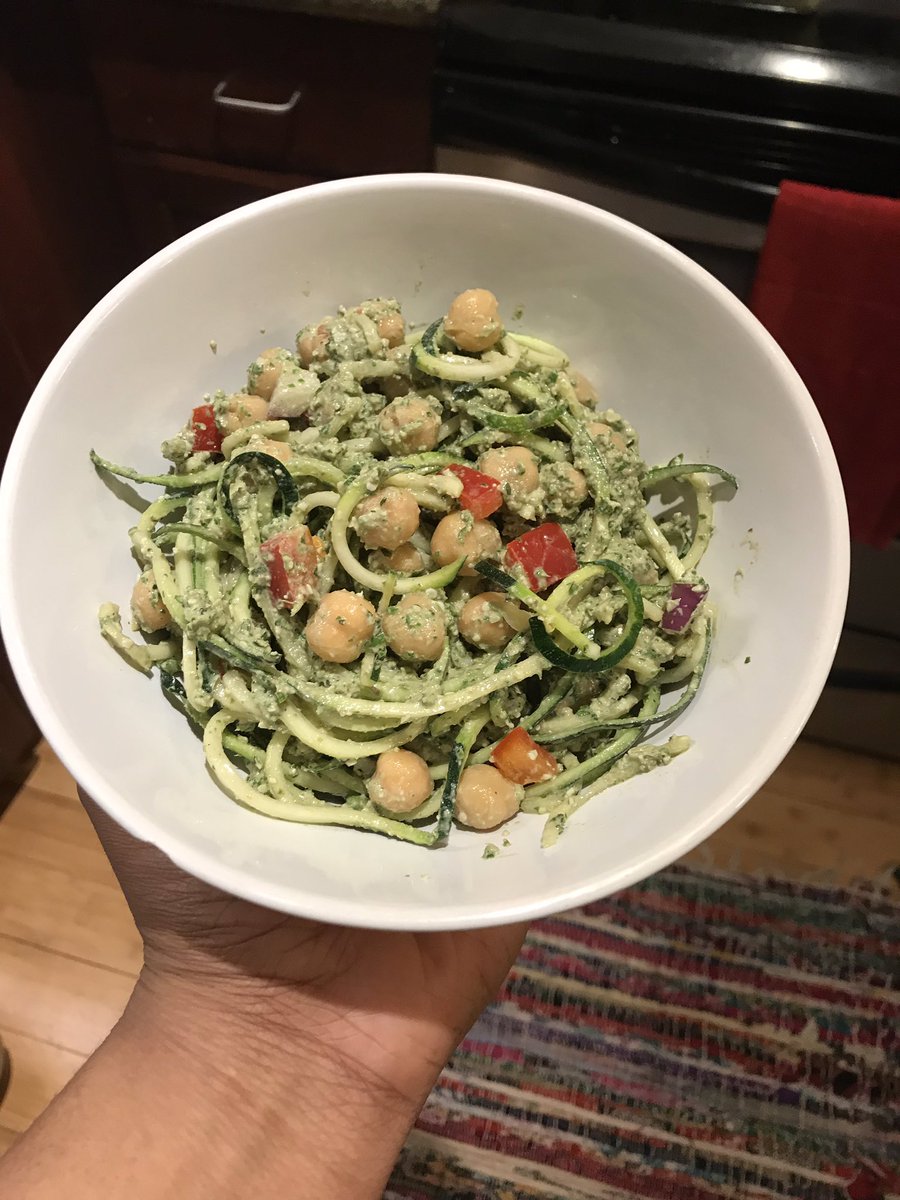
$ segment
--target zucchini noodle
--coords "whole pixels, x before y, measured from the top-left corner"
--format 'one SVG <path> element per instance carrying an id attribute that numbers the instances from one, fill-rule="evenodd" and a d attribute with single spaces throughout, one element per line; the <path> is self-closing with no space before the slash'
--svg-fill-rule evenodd
<path id="1" fill-rule="evenodd" d="M 398 302 L 374 298 L 305 326 L 294 350 L 280 349 L 251 363 L 244 391 L 206 396 L 184 428 L 162 445 L 169 473 L 144 473 L 90 453 L 99 472 L 167 490 L 146 506 L 129 537 L 143 571 L 131 601 L 138 641 L 124 633 L 118 605 L 107 601 L 98 610 L 102 636 L 129 664 L 148 676 L 158 671 L 164 693 L 201 735 L 208 771 L 234 803 L 267 817 L 304 824 L 342 826 L 427 847 L 445 846 L 458 809 L 474 829 L 492 829 L 516 811 L 546 817 L 542 845 L 551 846 L 583 803 L 607 788 L 668 762 L 690 744 L 682 735 L 660 744 L 645 740 L 648 730 L 682 715 L 697 695 L 710 658 L 714 617 L 706 583 L 698 572 L 714 530 L 712 475 L 736 488 L 727 470 L 681 457 L 649 469 L 640 459 L 636 433 L 616 411 L 594 411 L 564 349 L 535 336 L 503 331 L 490 293 L 470 292 L 454 300 L 449 316 L 407 334 Z M 647 499 L 666 480 L 692 501 L 655 517 Z"/>
<path id="2" fill-rule="evenodd" d="M 672 579 L 677 581 L 683 578 L 685 569 L 673 547 L 666 538 L 653 518 L 648 512 L 643 512 L 640 519 L 640 526 L 646 538 L 651 553 L 658 563 L 669 575 Z"/>
<path id="3" fill-rule="evenodd" d="M 293 516 L 297 523 L 303 523 L 314 509 L 321 507 L 335 508 L 340 500 L 340 493 L 329 491 L 319 491 L 311 494 L 301 499 L 295 508 Z"/>
<path id="4" fill-rule="evenodd" d="M 682 571 L 687 572 L 696 567 L 708 547 L 714 528 L 714 514 L 709 485 L 701 476 L 696 474 L 685 477 L 695 490 L 697 503 L 696 531 L 690 547 L 681 562 Z"/>
<path id="5" fill-rule="evenodd" d="M 634 743 L 640 735 L 640 731 L 636 729 L 619 734 L 612 742 L 595 753 L 586 757 L 575 766 L 565 769 L 549 781 L 538 783 L 529 788 L 522 806 L 525 811 L 543 812 L 548 811 L 552 817 L 577 807 L 578 794 L 571 795 L 558 802 L 556 798 L 560 792 L 564 794 L 576 784 L 581 785 L 596 777 L 600 770 L 609 765 Z M 653 715 L 658 708 L 660 696 L 659 688 L 650 691 L 642 706 L 641 716 Z"/>
<path id="6" fill-rule="evenodd" d="M 286 778 L 283 754 L 286 746 L 290 740 L 291 734 L 287 729 L 280 729 L 272 734 L 264 755 L 264 770 L 265 782 L 272 797 L 277 800 L 284 800 L 296 803 L 319 805 L 326 802 L 308 788 L 300 789 Z"/>
<path id="7" fill-rule="evenodd" d="M 238 430 L 222 440 L 222 454 L 226 459 L 230 459 L 238 449 L 246 445 L 251 439 L 260 438 L 278 439 L 283 435 L 287 435 L 290 431 L 289 423 L 285 420 L 259 422 Z"/>
<path id="8" fill-rule="evenodd" d="M 370 740 L 337 738 L 295 706 L 288 704 L 282 710 L 283 723 L 297 740 L 322 756 L 352 765 L 361 758 L 374 756 L 399 747 L 419 736 L 425 728 L 425 721 L 414 722 L 396 729 L 380 738 L 374 738 Z"/>

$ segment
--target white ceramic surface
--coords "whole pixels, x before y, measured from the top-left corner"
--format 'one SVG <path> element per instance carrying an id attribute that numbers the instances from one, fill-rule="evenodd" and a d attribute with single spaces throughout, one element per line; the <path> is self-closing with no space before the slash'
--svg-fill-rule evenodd
<path id="1" fill-rule="evenodd" d="M 839 633 L 847 587 L 848 545 L 844 500 L 832 451 L 814 405 L 785 357 L 742 305 L 704 271 L 654 237 L 606 213 L 557 195 L 484 179 L 409 174 L 343 181 L 281 195 L 226 215 L 171 245 L 130 275 L 85 318 L 48 368 L 19 427 L 0 490 L 0 619 L 17 678 L 42 730 L 69 770 L 121 824 L 203 879 L 280 910 L 354 925 L 414 929 L 471 927 L 546 914 L 611 893 L 668 864 L 724 823 L 764 783 L 798 735 L 823 685 Z M 135 572 L 126 536 L 135 514 L 112 495 L 87 461 L 90 446 L 117 461 L 160 470 L 159 445 L 207 390 L 240 386 L 246 365 L 265 345 L 290 343 L 300 325 L 371 294 L 397 295 L 410 318 L 421 322 L 445 311 L 450 296 L 471 285 L 494 289 L 508 315 L 521 305 L 520 328 L 559 343 L 600 386 L 603 402 L 623 411 L 640 431 L 647 461 L 663 461 L 682 450 L 688 459 L 720 463 L 736 473 L 742 486 L 732 501 L 717 506 L 718 531 L 704 564 L 721 616 L 711 666 L 696 703 L 670 730 L 691 735 L 696 746 L 668 767 L 609 791 L 581 810 L 555 848 L 539 849 L 542 818 L 518 816 L 509 828 L 510 847 L 493 860 L 481 859 L 485 836 L 455 830 L 448 849 L 429 851 L 354 831 L 307 827 L 268 820 L 234 805 L 205 775 L 200 745 L 152 682 L 130 669 L 98 636 L 96 610 L 109 597 L 125 605 Z"/>

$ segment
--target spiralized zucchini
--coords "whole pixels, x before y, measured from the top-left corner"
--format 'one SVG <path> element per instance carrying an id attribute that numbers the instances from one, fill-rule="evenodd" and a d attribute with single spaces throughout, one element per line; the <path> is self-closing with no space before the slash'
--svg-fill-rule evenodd
<path id="1" fill-rule="evenodd" d="M 543 339 L 502 330 L 491 294 L 473 291 L 453 301 L 472 321 L 436 320 L 418 332 L 407 332 L 396 300 L 374 299 L 303 328 L 295 348 L 252 363 L 244 390 L 205 397 L 184 429 L 163 444 L 170 471 L 144 473 L 90 453 L 98 471 L 166 490 L 143 511 L 129 537 L 143 571 L 131 602 L 138 642 L 123 631 L 118 605 L 106 601 L 98 612 L 102 634 L 124 659 L 146 675 L 158 670 L 164 693 L 200 733 L 210 773 L 237 804 L 278 820 L 349 827 L 432 848 L 447 843 L 463 788 L 475 827 L 489 829 L 493 802 L 547 817 L 542 844 L 551 845 L 586 799 L 687 749 L 684 736 L 658 746 L 643 740 L 648 730 L 685 712 L 700 688 L 713 640 L 713 609 L 698 569 L 713 532 L 713 482 L 738 485 L 721 467 L 677 459 L 647 470 L 633 428 L 615 411 L 594 406 L 563 350 Z M 648 505 L 662 488 L 668 503 L 655 517 Z M 478 303 L 494 306 L 479 325 Z"/>

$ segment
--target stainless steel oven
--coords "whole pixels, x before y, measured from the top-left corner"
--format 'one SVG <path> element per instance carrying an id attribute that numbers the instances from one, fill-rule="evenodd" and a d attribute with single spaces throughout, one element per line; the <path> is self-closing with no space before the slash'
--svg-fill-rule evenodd
<path id="1" fill-rule="evenodd" d="M 524 0 L 502 3 L 443 0 L 435 103 L 439 169 L 487 175 L 548 188 L 598 205 L 662 236 L 696 259 L 743 299 L 748 298 L 770 209 L 783 178 L 877 194 L 898 195 L 900 177 L 900 0 Z M 807 729 L 812 735 L 854 748 L 900 757 L 900 610 L 900 542 L 886 552 L 855 546 L 848 616 L 832 679 Z"/>
<path id="2" fill-rule="evenodd" d="M 741 295 L 747 293 L 771 204 L 784 177 L 889 196 L 900 188 L 900 4 L 895 0 L 524 0 L 502 3 L 446 0 L 442 6 L 435 106 L 439 165 L 444 169 L 494 175 L 550 187 L 595 203 L 643 225 L 687 250 Z"/>

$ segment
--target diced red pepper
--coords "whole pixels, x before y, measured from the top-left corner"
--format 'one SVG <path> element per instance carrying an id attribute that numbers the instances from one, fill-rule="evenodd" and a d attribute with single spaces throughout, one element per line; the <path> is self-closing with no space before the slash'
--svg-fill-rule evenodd
<path id="1" fill-rule="evenodd" d="M 203 404 L 194 408 L 192 414 L 193 448 L 194 453 L 205 451 L 215 453 L 221 452 L 222 436 L 216 424 L 214 408 L 213 404 Z"/>
<path id="2" fill-rule="evenodd" d="M 315 573 L 319 558 L 317 539 L 313 538 L 305 525 L 272 536 L 260 546 L 262 558 L 268 569 L 270 594 L 279 606 L 291 608 L 311 596 L 315 582 Z"/>
<path id="3" fill-rule="evenodd" d="M 499 509 L 503 501 L 500 483 L 492 477 L 476 469 L 464 465 L 452 464 L 447 468 L 463 483 L 463 490 L 459 499 L 460 506 L 471 512 L 476 519 L 484 519 Z"/>
<path id="4" fill-rule="evenodd" d="M 513 783 L 525 785 L 541 782 L 555 776 L 559 770 L 559 765 L 554 755 L 544 748 L 538 745 L 526 730 L 521 726 L 517 726 L 497 744 L 491 756 L 493 762 L 503 775 Z"/>
<path id="5" fill-rule="evenodd" d="M 576 570 L 578 565 L 574 549 L 566 533 L 558 523 L 547 522 L 523 534 L 509 543 L 506 548 L 506 564 L 521 566 L 533 591 L 540 592 L 563 579 Z"/>

